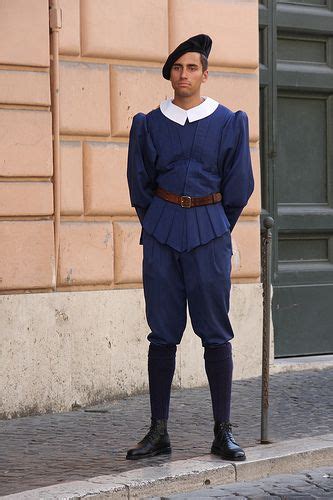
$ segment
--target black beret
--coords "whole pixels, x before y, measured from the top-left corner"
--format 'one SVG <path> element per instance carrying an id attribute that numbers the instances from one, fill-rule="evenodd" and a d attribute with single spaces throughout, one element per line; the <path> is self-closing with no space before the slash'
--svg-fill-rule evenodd
<path id="1" fill-rule="evenodd" d="M 211 49 L 212 43 L 212 39 L 208 35 L 204 34 L 200 34 L 192 37 L 181 43 L 168 57 L 163 67 L 162 72 L 164 78 L 170 81 L 170 74 L 172 66 L 176 60 L 184 54 L 188 52 L 198 52 L 204 55 L 208 58 Z"/>

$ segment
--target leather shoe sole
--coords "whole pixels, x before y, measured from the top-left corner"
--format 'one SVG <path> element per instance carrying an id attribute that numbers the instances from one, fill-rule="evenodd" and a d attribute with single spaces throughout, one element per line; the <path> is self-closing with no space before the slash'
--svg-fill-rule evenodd
<path id="1" fill-rule="evenodd" d="M 213 447 L 211 449 L 211 453 L 215 455 L 217 455 L 226 460 L 235 461 L 244 461 L 246 460 L 246 456 L 245 454 L 242 456 L 236 457 L 232 455 L 234 454 L 230 454 L 223 452 L 217 448 Z"/>
<path id="2" fill-rule="evenodd" d="M 132 454 L 127 453 L 126 458 L 128 460 L 136 460 L 151 457 L 161 454 L 170 454 L 171 452 L 171 447 L 166 447 L 156 450 L 152 451 L 148 453 L 144 454 L 130 455 Z"/>

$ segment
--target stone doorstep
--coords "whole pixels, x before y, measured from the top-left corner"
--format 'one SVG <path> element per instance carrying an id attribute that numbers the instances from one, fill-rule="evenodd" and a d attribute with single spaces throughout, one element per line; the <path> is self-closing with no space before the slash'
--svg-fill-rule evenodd
<path id="1" fill-rule="evenodd" d="M 272 375 L 289 372 L 293 372 L 309 370 L 322 370 L 333 367 L 333 355 L 319 355 L 315 356 L 292 357 L 288 358 L 278 358 L 274 359 L 270 366 L 270 374 Z"/>
<path id="2" fill-rule="evenodd" d="M 266 477 L 275 474 L 298 472 L 309 467 L 313 468 L 323 466 L 333 461 L 333 433 L 321 436 L 297 439 L 253 447 L 246 450 L 247 458 L 245 462 L 230 462 L 224 461 L 212 455 L 205 455 L 192 459 L 175 461 L 157 466 L 149 466 L 115 475 L 104 475 L 80 481 L 74 481 L 13 494 L 2 497 L 3 499 L 22 500 L 65 500 L 85 498 L 115 499 L 134 498 L 145 498 L 153 496 L 188 492 L 210 486 L 232 483 L 238 481 L 247 481 Z"/>

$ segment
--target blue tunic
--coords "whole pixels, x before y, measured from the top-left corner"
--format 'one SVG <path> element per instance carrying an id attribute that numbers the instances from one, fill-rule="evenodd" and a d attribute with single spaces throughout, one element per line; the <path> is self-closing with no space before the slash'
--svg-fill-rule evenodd
<path id="1" fill-rule="evenodd" d="M 254 181 L 249 148 L 248 114 L 241 110 L 234 112 L 220 104 L 215 111 L 205 118 L 181 125 L 169 119 L 157 108 L 147 114 L 139 113 L 134 116 L 130 134 L 127 174 L 131 203 L 136 210 L 144 230 L 163 244 L 168 245 L 179 252 L 187 252 L 233 229 L 254 188 Z M 219 203 L 199 207 L 185 208 L 153 195 L 157 185 L 177 195 L 202 196 L 221 191 L 222 199 Z M 139 243 L 142 244 L 142 232 Z"/>

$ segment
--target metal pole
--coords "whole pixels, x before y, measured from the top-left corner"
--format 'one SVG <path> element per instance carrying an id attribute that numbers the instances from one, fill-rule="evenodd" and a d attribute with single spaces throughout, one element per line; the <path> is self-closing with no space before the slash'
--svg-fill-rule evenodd
<path id="1" fill-rule="evenodd" d="M 268 420 L 269 398 L 269 375 L 270 353 L 270 320 L 271 298 L 271 259 L 272 237 L 271 229 L 274 224 L 274 220 L 271 216 L 264 219 L 263 224 L 266 230 L 263 239 L 263 331 L 262 354 L 262 389 L 261 412 L 261 444 L 269 443 L 268 434 Z"/>

